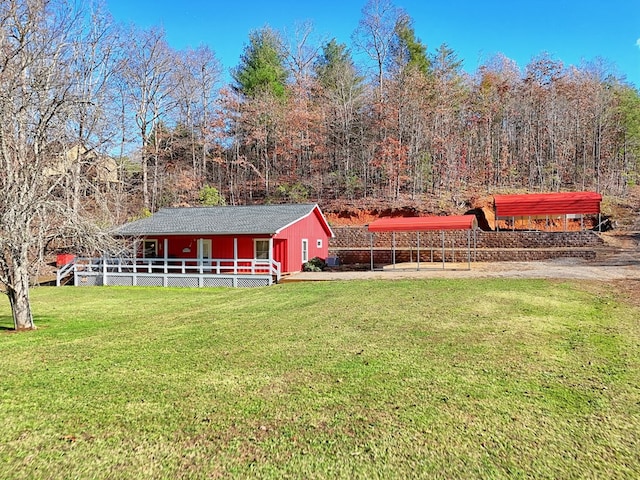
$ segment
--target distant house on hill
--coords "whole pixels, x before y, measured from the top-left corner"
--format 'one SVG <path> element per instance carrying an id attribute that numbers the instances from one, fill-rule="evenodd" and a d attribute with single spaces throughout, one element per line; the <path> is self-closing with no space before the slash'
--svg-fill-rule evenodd
<path id="1" fill-rule="evenodd" d="M 270 284 L 284 273 L 300 271 L 304 263 L 315 257 L 326 258 L 328 254 L 328 244 L 333 232 L 318 206 L 314 204 L 166 208 L 148 217 L 124 225 L 115 231 L 115 235 L 132 239 L 134 258 L 88 262 L 83 268 L 81 260 L 76 261 L 76 285 L 138 285 L 171 286 L 249 286 Z"/>
<path id="2" fill-rule="evenodd" d="M 119 182 L 117 162 L 112 158 L 106 155 L 99 154 L 94 150 L 89 150 L 83 146 L 79 145 L 64 149 L 62 145 L 55 144 L 52 148 L 59 153 L 52 154 L 52 160 L 49 166 L 43 170 L 44 175 L 51 176 L 62 176 L 73 170 L 75 166 L 79 165 L 79 172 L 92 181 L 94 184 L 102 186 L 107 189 Z"/>

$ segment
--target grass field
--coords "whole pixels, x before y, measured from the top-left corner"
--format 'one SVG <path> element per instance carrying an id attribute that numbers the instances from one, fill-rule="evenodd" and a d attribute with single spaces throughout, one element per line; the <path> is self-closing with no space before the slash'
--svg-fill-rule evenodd
<path id="1" fill-rule="evenodd" d="M 299 283 L 256 289 L 39 288 L 31 292 L 38 331 L 14 334 L 7 300 L 0 297 L 0 478 L 306 478 L 538 478 L 639 478 L 640 466 L 640 309 L 622 302 L 604 286 L 536 280 L 427 280 Z"/>

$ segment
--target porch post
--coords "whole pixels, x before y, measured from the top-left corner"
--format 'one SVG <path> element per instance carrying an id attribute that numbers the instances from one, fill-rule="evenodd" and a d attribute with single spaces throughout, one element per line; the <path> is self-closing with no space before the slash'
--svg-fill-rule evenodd
<path id="1" fill-rule="evenodd" d="M 137 265 L 138 245 L 138 240 L 134 238 L 133 241 L 133 273 L 137 273 Z"/>
<path id="2" fill-rule="evenodd" d="M 168 239 L 164 237 L 163 247 L 164 267 L 164 273 L 167 274 L 168 272 Z"/>
<path id="3" fill-rule="evenodd" d="M 203 273 L 203 239 L 199 237 L 197 246 L 198 252 L 198 258 L 199 274 L 202 275 Z"/>
<path id="4" fill-rule="evenodd" d="M 271 272 L 271 270 L 273 263 L 274 259 L 273 250 L 274 246 L 273 237 L 269 236 L 269 252 L 268 256 L 269 268 L 269 272 Z"/>
<path id="5" fill-rule="evenodd" d="M 233 271 L 234 275 L 237 275 L 238 261 L 238 238 L 234 237 L 233 245 L 234 255 L 234 262 Z"/>

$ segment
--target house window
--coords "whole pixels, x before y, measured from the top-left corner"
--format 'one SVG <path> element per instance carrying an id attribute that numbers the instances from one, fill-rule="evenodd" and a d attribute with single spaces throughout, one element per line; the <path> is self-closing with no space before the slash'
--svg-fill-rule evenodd
<path id="1" fill-rule="evenodd" d="M 302 239 L 302 263 L 304 263 L 308 262 L 309 249 L 308 246 L 308 239 Z"/>
<path id="2" fill-rule="evenodd" d="M 254 259 L 270 259 L 270 241 L 267 239 L 254 239 Z"/>
<path id="3" fill-rule="evenodd" d="M 154 239 L 152 240 L 145 239 L 143 242 L 143 258 L 158 258 L 158 241 Z"/>
<path id="4" fill-rule="evenodd" d="M 322 239 L 317 239 L 317 248 L 320 248 L 318 249 L 322 248 Z"/>

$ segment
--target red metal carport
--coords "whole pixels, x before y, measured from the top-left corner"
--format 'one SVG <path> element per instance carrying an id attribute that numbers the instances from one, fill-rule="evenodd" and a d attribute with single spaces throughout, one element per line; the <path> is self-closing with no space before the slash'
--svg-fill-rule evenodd
<path id="1" fill-rule="evenodd" d="M 600 208 L 602 196 L 595 192 L 586 191 L 582 192 L 544 193 L 531 194 L 494 195 L 494 204 L 496 219 L 512 218 L 514 229 L 516 218 L 541 216 L 560 215 L 564 216 L 566 231 L 567 215 L 601 214 Z"/>
<path id="2" fill-rule="evenodd" d="M 416 232 L 417 236 L 417 269 L 420 270 L 420 231 L 440 231 L 442 242 L 442 268 L 445 269 L 445 231 L 457 230 L 460 231 L 467 231 L 467 255 L 468 267 L 470 270 L 471 256 L 471 233 L 474 232 L 474 250 L 475 248 L 475 232 L 477 228 L 477 221 L 475 215 L 461 215 L 459 216 L 441 216 L 419 217 L 392 217 L 382 218 L 375 221 L 368 225 L 368 229 L 371 234 L 371 268 L 373 271 L 373 236 L 375 232 L 392 232 L 392 261 L 395 269 L 395 232 L 404 231 Z"/>

